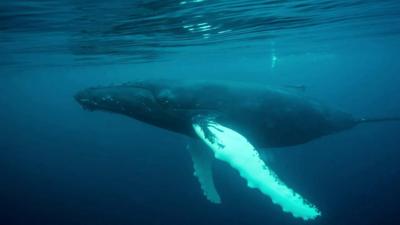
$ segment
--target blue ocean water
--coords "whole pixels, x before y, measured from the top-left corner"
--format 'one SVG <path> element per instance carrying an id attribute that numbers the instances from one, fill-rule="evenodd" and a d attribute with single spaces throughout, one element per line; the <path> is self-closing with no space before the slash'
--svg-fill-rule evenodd
<path id="1" fill-rule="evenodd" d="M 301 221 L 284 212 L 258 191 L 247 188 L 245 181 L 225 163 L 214 161 L 214 178 L 223 203 L 215 206 L 205 199 L 193 174 L 192 162 L 185 148 L 191 140 L 180 135 L 156 128 L 128 118 L 107 113 L 83 111 L 73 98 L 75 93 L 84 88 L 141 79 L 198 79 L 264 83 L 270 85 L 306 85 L 306 95 L 358 116 L 372 117 L 400 115 L 400 65 L 398 55 L 400 51 L 400 2 L 396 0 L 315 1 L 311 0 L 284 1 L 238 0 L 131 0 L 97 1 L 1 0 L 0 5 L 0 175 L 0 224 L 80 225 L 171 224 L 177 225 L 196 224 L 304 224 L 371 225 L 400 224 L 400 153 L 400 123 L 365 124 L 348 131 L 324 137 L 303 145 L 265 150 L 262 154 L 280 178 L 320 208 L 322 216 L 313 221 Z"/>

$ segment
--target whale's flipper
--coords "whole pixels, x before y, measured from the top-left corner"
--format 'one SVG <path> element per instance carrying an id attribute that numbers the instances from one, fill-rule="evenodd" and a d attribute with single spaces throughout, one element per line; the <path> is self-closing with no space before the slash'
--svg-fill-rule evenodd
<path id="1" fill-rule="evenodd" d="M 196 143 L 187 146 L 192 158 L 194 169 L 194 174 L 197 178 L 200 184 L 204 194 L 208 200 L 216 204 L 222 203 L 220 197 L 215 187 L 213 179 L 212 166 L 212 162 L 213 158 L 209 151 L 206 148 L 203 143 Z"/>
<path id="2" fill-rule="evenodd" d="M 234 168 L 239 171 L 240 175 L 246 180 L 249 187 L 258 189 L 264 194 L 270 197 L 274 203 L 280 205 L 285 212 L 289 212 L 295 217 L 300 217 L 305 220 L 313 219 L 319 216 L 320 212 L 316 207 L 309 203 L 298 194 L 281 182 L 274 172 L 268 168 L 266 164 L 261 160 L 258 153 L 252 145 L 247 140 L 247 139 L 238 133 L 211 120 L 202 119 L 201 121 L 195 121 L 193 127 L 196 133 L 212 150 L 216 158 L 228 163 Z"/>

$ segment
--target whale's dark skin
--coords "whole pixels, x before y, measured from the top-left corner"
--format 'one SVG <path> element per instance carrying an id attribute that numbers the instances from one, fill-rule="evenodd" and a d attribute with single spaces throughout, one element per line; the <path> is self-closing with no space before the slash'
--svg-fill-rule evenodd
<path id="1" fill-rule="evenodd" d="M 136 82 L 115 86 L 91 88 L 81 91 L 75 95 L 75 99 L 86 109 L 107 111 L 122 114 L 152 125 L 195 138 L 197 138 L 192 126 L 193 122 L 201 118 L 209 118 L 242 134 L 257 148 L 280 147 L 302 144 L 323 136 L 349 129 L 363 122 L 387 120 L 398 120 L 398 118 L 368 120 L 354 117 L 350 114 L 330 108 L 314 100 L 305 97 L 301 94 L 282 88 L 274 88 L 263 85 L 225 82 L 197 81 L 153 81 Z"/>

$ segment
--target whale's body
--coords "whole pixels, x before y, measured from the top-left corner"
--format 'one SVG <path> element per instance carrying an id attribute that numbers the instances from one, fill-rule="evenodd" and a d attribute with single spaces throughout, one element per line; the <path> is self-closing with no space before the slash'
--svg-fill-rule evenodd
<path id="1" fill-rule="evenodd" d="M 272 147 L 279 147 L 303 144 L 319 137 L 349 129 L 360 123 L 390 120 L 399 120 L 399 118 L 369 119 L 356 118 L 349 114 L 329 107 L 286 88 L 275 88 L 264 85 L 223 82 L 199 81 L 153 81 L 137 82 L 114 86 L 90 88 L 82 91 L 75 95 L 76 100 L 86 109 L 107 111 L 122 114 L 152 125 L 198 139 L 207 145 L 216 158 L 228 163 L 237 170 L 251 188 L 256 188 L 271 198 L 273 202 L 281 206 L 283 210 L 306 220 L 315 218 L 321 215 L 318 209 L 280 181 L 277 177 L 260 158 L 256 149 Z M 211 166 L 211 157 L 202 149 L 190 148 L 196 174 L 205 195 L 211 202 L 220 203 L 220 198 L 213 182 Z"/>
<path id="2" fill-rule="evenodd" d="M 316 138 L 350 128 L 356 125 L 360 120 L 353 118 L 350 114 L 335 110 L 286 88 L 274 88 L 264 85 L 235 83 L 229 82 L 185 81 L 164 82 L 152 81 L 150 82 L 139 82 L 107 87 L 91 88 L 77 94 L 76 98 L 84 107 L 95 110 L 102 110 L 115 112 L 129 116 L 149 124 L 189 136 L 197 138 L 192 128 L 193 118 L 198 115 L 213 117 L 216 122 L 223 123 L 247 137 L 258 148 L 291 146 L 305 143 Z"/>

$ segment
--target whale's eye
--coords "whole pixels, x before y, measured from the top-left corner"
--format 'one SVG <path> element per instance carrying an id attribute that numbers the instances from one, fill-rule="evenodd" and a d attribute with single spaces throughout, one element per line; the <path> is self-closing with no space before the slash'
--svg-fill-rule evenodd
<path id="1" fill-rule="evenodd" d="M 159 99 L 159 103 L 164 106 L 167 106 L 169 103 L 169 99 L 166 97 L 162 97 Z"/>
<path id="2" fill-rule="evenodd" d="M 171 91 L 169 90 L 165 90 L 161 91 L 157 98 L 157 100 L 161 106 L 165 107 L 169 107 L 171 104 L 173 99 L 173 95 Z"/>

